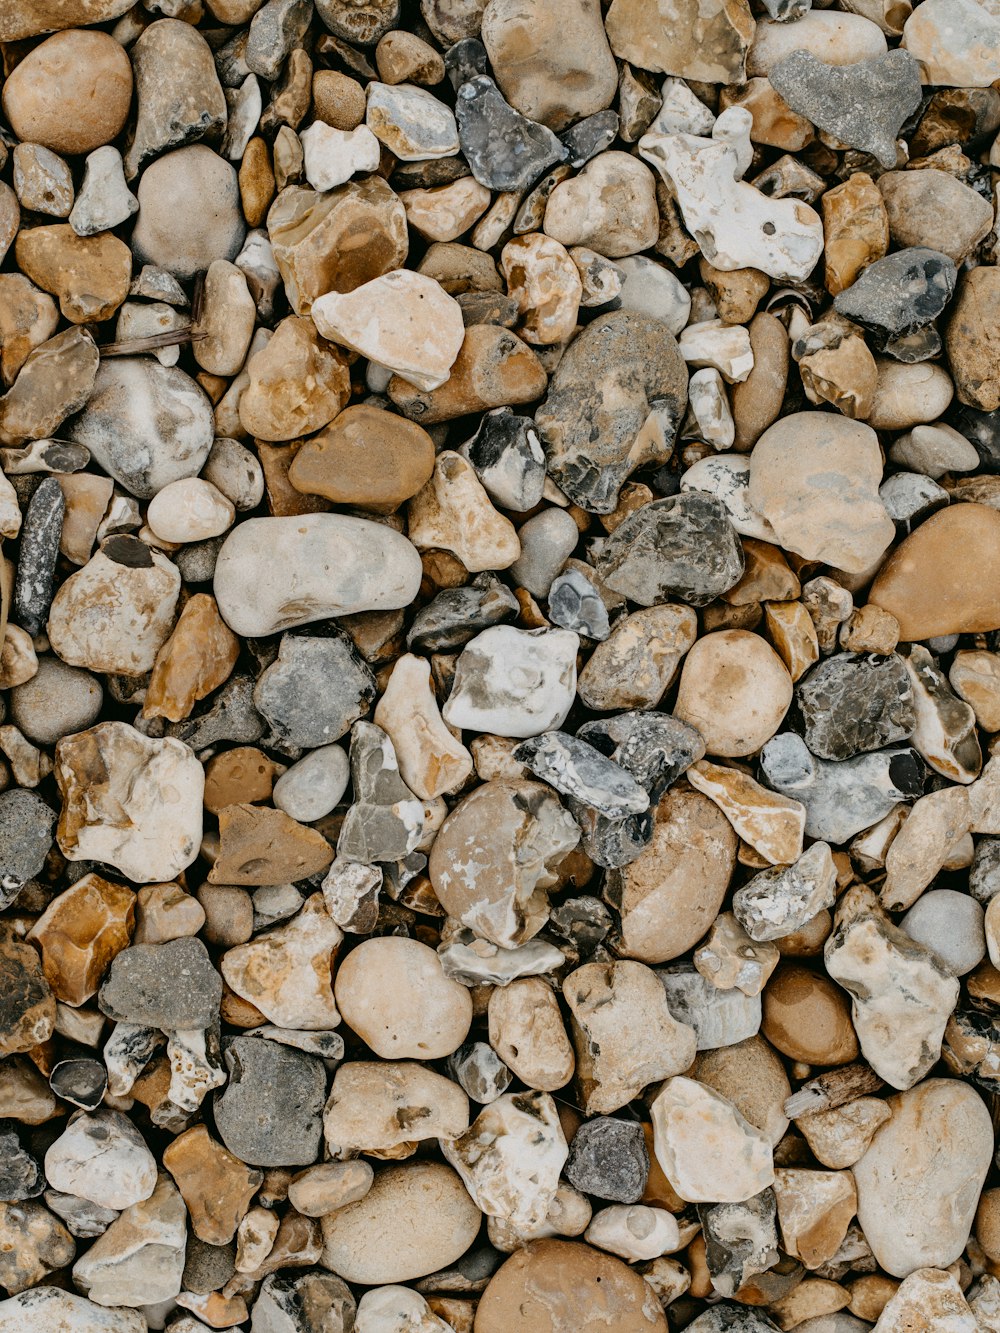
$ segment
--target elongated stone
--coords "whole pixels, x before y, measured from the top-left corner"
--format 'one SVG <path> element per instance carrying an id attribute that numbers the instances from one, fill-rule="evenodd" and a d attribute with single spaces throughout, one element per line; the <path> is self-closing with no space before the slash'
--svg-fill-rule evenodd
<path id="1" fill-rule="evenodd" d="M 460 86 L 456 100 L 456 113 L 461 149 L 478 181 L 491 190 L 508 191 L 526 190 L 547 168 L 568 156 L 567 149 L 550 129 L 528 119 L 507 102 L 492 79 L 484 74 L 478 74 Z"/>

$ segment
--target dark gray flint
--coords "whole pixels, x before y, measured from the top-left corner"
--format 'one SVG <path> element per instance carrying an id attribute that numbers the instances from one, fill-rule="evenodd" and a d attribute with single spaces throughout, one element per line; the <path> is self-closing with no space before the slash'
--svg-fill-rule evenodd
<path id="1" fill-rule="evenodd" d="M 65 511 L 65 499 L 58 478 L 50 475 L 42 480 L 28 503 L 20 536 L 20 547 L 14 582 L 14 614 L 20 626 L 32 637 L 39 635 L 45 626 L 53 594 L 55 570 Z"/>
<path id="2" fill-rule="evenodd" d="M 917 720 L 912 687 L 904 662 L 898 654 L 885 655 L 841 653 L 823 661 L 798 682 L 795 693 L 805 727 L 805 742 L 814 755 L 829 760 L 846 760 L 907 739 L 913 734 Z"/>
<path id="3" fill-rule="evenodd" d="M 643 787 L 624 769 L 593 746 L 573 735 L 556 730 L 526 740 L 512 751 L 515 761 L 525 764 L 533 773 L 561 793 L 613 819 L 641 813 L 649 807 L 649 797 Z"/>
<path id="4" fill-rule="evenodd" d="M 564 1175 L 576 1189 L 601 1199 L 627 1204 L 638 1202 L 642 1197 L 650 1170 L 650 1162 L 642 1127 L 638 1122 L 603 1116 L 582 1123 L 571 1140 Z"/>
<path id="5" fill-rule="evenodd" d="M 254 690 L 254 705 L 284 744 L 309 749 L 332 743 L 347 733 L 354 722 L 368 712 L 377 692 L 374 676 L 347 637 L 339 634 L 329 637 L 286 634 L 282 636 L 277 660 L 262 672 Z"/>
<path id="6" fill-rule="evenodd" d="M 889 255 L 869 265 L 855 282 L 835 297 L 834 306 L 837 312 L 885 340 L 918 331 L 941 314 L 954 294 L 957 278 L 956 265 L 946 254 L 924 247 L 909 247 Z"/>
<path id="7" fill-rule="evenodd" d="M 596 586 L 581 569 L 571 568 L 558 575 L 550 586 L 548 598 L 549 619 L 561 627 L 574 631 L 587 638 L 602 642 L 610 633 L 610 623 L 607 608 Z"/>
<path id="8" fill-rule="evenodd" d="M 231 1041 L 224 1054 L 230 1078 L 224 1090 L 215 1097 L 214 1110 L 216 1127 L 228 1150 L 250 1166 L 307 1166 L 317 1159 L 322 1135 L 322 1115 L 326 1097 L 326 1071 L 322 1060 L 284 1045 L 258 1037 L 240 1036 Z"/>
<path id="9" fill-rule="evenodd" d="M 732 1297 L 749 1278 L 767 1271 L 777 1263 L 780 1257 L 776 1221 L 776 1201 L 773 1189 L 769 1188 L 743 1202 L 700 1205 L 698 1211 L 706 1243 L 706 1261 L 715 1291 L 721 1296 Z"/>
<path id="10" fill-rule="evenodd" d="M 491 190 L 507 192 L 525 190 L 551 165 L 567 158 L 568 151 L 551 130 L 523 116 L 506 101 L 492 78 L 480 73 L 462 84 L 457 93 L 456 113 L 461 149 L 477 181 Z"/>
<path id="11" fill-rule="evenodd" d="M 42 1193 L 45 1183 L 40 1163 L 20 1143 L 15 1122 L 8 1119 L 0 1120 L 0 1202 L 17 1202 L 36 1197 Z"/>
<path id="12" fill-rule="evenodd" d="M 52 833 L 56 818 L 55 812 L 35 792 L 21 788 L 15 788 L 0 793 L 0 909 L 10 907 L 27 881 L 41 873 L 52 844 Z"/>

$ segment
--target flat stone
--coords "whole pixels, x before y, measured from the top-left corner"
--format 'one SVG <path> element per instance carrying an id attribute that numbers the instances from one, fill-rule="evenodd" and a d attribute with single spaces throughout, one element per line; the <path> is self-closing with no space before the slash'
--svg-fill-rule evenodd
<path id="1" fill-rule="evenodd" d="M 602 1116 L 583 1123 L 570 1141 L 570 1154 L 563 1174 L 575 1187 L 588 1194 L 626 1204 L 638 1202 L 644 1191 L 649 1170 L 649 1158 L 641 1126 L 634 1122 Z"/>
<path id="2" fill-rule="evenodd" d="M 953 1274 L 927 1267 L 918 1269 L 907 1276 L 887 1302 L 879 1318 L 879 1324 L 885 1333 L 903 1329 L 917 1320 L 933 1320 L 935 1327 L 960 1333 L 974 1333 L 982 1325 L 967 1302 L 957 1279 Z"/>
<path id="3" fill-rule="evenodd" d="M 217 1019 L 222 991 L 221 979 L 210 961 L 204 945 L 197 938 L 183 937 L 159 945 L 138 944 L 116 954 L 99 995 L 99 1003 L 103 1012 L 117 1021 L 159 1028 L 164 1031 L 208 1028 Z"/>
<path id="4" fill-rule="evenodd" d="M 289 471 L 290 482 L 300 491 L 323 496 L 337 503 L 355 505 L 379 512 L 390 512 L 417 493 L 429 479 L 434 463 L 434 448 L 426 431 L 416 423 L 372 405 L 351 406 L 298 450 Z"/>
<path id="5" fill-rule="evenodd" d="M 698 1051 L 719 1049 L 738 1044 L 756 1035 L 761 1027 L 761 998 L 755 987 L 722 990 L 693 966 L 683 963 L 674 963 L 657 973 L 672 1012 L 695 1030 Z"/>
<path id="6" fill-rule="evenodd" d="M 383 1063 L 354 1061 L 342 1065 L 336 1072 L 324 1116 L 325 1141 L 330 1154 L 344 1165 L 325 1164 L 304 1174 L 313 1182 L 307 1187 L 303 1180 L 294 1191 L 296 1201 L 308 1190 L 309 1215 L 322 1216 L 365 1196 L 373 1180 L 370 1167 L 359 1181 L 358 1174 L 368 1163 L 344 1161 L 354 1152 L 369 1152 L 384 1157 L 409 1155 L 418 1142 L 437 1138 L 449 1140 L 469 1128 L 469 1106 L 465 1093 L 451 1081 L 411 1061 Z"/>
<path id="7" fill-rule="evenodd" d="M 158 652 L 146 694 L 143 717 L 164 717 L 176 722 L 189 716 L 196 702 L 211 693 L 228 679 L 236 663 L 239 649 L 238 641 L 222 620 L 214 600 L 208 594 L 194 594 L 186 603 L 170 637 Z"/>
<path id="8" fill-rule="evenodd" d="M 126 221 L 138 211 L 138 202 L 126 185 L 121 154 L 112 145 L 105 145 L 88 154 L 83 181 L 69 216 L 70 225 L 78 236 L 90 236 L 115 227 Z"/>
<path id="9" fill-rule="evenodd" d="M 472 756 L 452 735 L 444 724 L 430 683 L 431 669 L 426 660 L 410 653 L 398 659 L 373 715 L 375 723 L 388 734 L 393 744 L 403 781 L 422 800 L 431 800 L 461 787 L 471 774 L 473 766 Z"/>
<path id="10" fill-rule="evenodd" d="M 84 324 L 110 318 L 126 298 L 131 275 L 131 256 L 127 245 L 109 233 L 90 237 L 79 237 L 68 224 L 55 224 L 20 232 L 15 243 L 17 266 L 40 287 L 58 297 L 62 314 L 74 324 Z"/>
<path id="11" fill-rule="evenodd" d="M 0 1329 L 5 1333 L 47 1333 L 61 1326 L 67 1329 L 86 1329 L 88 1333 L 141 1333 L 145 1317 L 141 1312 L 120 1308 L 106 1309 L 80 1296 L 49 1285 L 43 1285 L 23 1292 L 0 1303 Z M 106 0 L 102 8 L 115 8 L 110 0 Z M 64 11 L 59 11 L 56 20 L 64 18 Z M 117 7 L 121 9 L 121 0 L 115 0 Z"/>
<path id="12" fill-rule="evenodd" d="M 369 864 L 373 862 L 401 860 L 414 850 L 423 833 L 424 813 L 420 803 L 401 777 L 392 741 L 382 729 L 372 723 L 356 722 L 352 731 L 350 756 L 354 800 L 345 817 L 337 843 L 338 855 L 348 860 Z"/>
<path id="13" fill-rule="evenodd" d="M 948 172 L 929 167 L 919 172 L 889 171 L 879 178 L 878 187 L 882 195 L 893 239 L 898 245 L 926 247 L 944 253 L 958 265 L 976 248 L 989 232 L 992 219 L 986 216 L 990 204 L 977 192 Z"/>
<path id="14" fill-rule="evenodd" d="M 333 859 L 333 848 L 319 832 L 297 822 L 282 811 L 245 803 L 227 805 L 219 812 L 219 847 L 217 857 L 209 874 L 209 882 L 213 884 L 264 886 L 286 885 L 324 871 Z"/>
<path id="15" fill-rule="evenodd" d="M 314 748 L 337 740 L 348 732 L 353 722 L 367 713 L 375 696 L 375 683 L 370 671 L 345 637 L 314 638 L 302 635 L 282 635 L 277 660 L 261 673 L 254 691 L 255 706 L 282 742 L 293 747 Z"/>
<path id="16" fill-rule="evenodd" d="M 742 1116 L 733 1104 L 705 1085 L 686 1077 L 673 1077 L 664 1086 L 651 1106 L 656 1156 L 661 1168 L 679 1196 L 690 1202 L 743 1202 L 774 1183 L 771 1143 Z"/>
<path id="17" fill-rule="evenodd" d="M 0 973 L 2 977 L 2 1000 L 0 1004 L 0 1053 L 5 1056 L 32 1049 L 47 1041 L 52 1035 L 56 1018 L 55 999 L 44 976 L 37 953 L 30 947 L 13 937 L 0 941 Z"/>
<path id="18" fill-rule="evenodd" d="M 156 1185 L 157 1175 L 155 1162 L 138 1131 L 121 1112 L 102 1107 L 95 1112 L 78 1116 L 51 1145 L 45 1155 L 45 1174 L 50 1186 L 65 1193 L 79 1196 L 102 1208 L 123 1209 L 149 1198 Z"/>
<path id="19" fill-rule="evenodd" d="M 169 1300 L 179 1294 L 182 1286 L 187 1235 L 185 1203 L 169 1178 L 162 1174 L 150 1198 L 128 1206 L 72 1268 L 74 1281 L 99 1304 L 125 1306 Z"/>
<path id="20" fill-rule="evenodd" d="M 326 1075 L 322 1060 L 276 1042 L 252 1037 L 236 1036 L 224 1052 L 230 1076 L 226 1089 L 215 1097 L 214 1112 L 217 1129 L 226 1147 L 241 1161 L 252 1166 L 309 1166 L 317 1157 L 322 1135 L 322 1112 L 326 1094 Z"/>
<path id="21" fill-rule="evenodd" d="M 204 1125 L 198 1125 L 173 1139 L 164 1152 L 164 1165 L 173 1178 L 190 1215 L 193 1233 L 201 1240 L 215 1246 L 227 1245 L 233 1238 L 238 1226 L 263 1178 L 261 1172 L 247 1167 L 213 1139 Z"/>
<path id="22" fill-rule="evenodd" d="M 655 5 L 646 0 L 615 0 L 606 20 L 608 39 L 616 56 L 642 68 L 690 79 L 725 84 L 743 82 L 747 52 L 753 37 L 755 25 L 748 4 L 726 5 L 714 0 L 708 7 L 693 5 L 687 0 L 672 0 L 666 5 Z"/>
<path id="23" fill-rule="evenodd" d="M 739 769 L 724 767 L 699 759 L 688 770 L 688 779 L 693 787 L 713 800 L 725 814 L 739 836 L 772 864 L 789 864 L 801 855 L 806 812 L 801 802 L 777 795 L 757 783 Z"/>
<path id="24" fill-rule="evenodd" d="M 775 1171 L 774 1189 L 784 1249 L 788 1254 L 804 1263 L 808 1269 L 817 1269 L 836 1255 L 857 1208 L 857 1192 L 850 1172 L 815 1171 L 796 1168 L 780 1168 Z"/>

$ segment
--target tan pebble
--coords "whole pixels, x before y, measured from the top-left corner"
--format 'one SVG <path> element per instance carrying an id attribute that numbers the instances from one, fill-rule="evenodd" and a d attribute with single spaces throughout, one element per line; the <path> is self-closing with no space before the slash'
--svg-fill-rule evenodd
<path id="1" fill-rule="evenodd" d="M 38 659 L 30 636 L 19 626 L 7 623 L 0 651 L 0 689 L 10 689 L 31 680 L 38 673 Z"/>
<path id="2" fill-rule="evenodd" d="M 136 897 L 132 890 L 90 872 L 54 899 L 35 923 L 29 935 L 41 951 L 43 972 L 57 999 L 74 1006 L 82 1005 L 97 992 L 101 979 L 115 956 L 129 945 L 134 929 Z"/>
<path id="3" fill-rule="evenodd" d="M 872 407 L 867 419 L 868 425 L 876 430 L 905 430 L 915 425 L 936 421 L 950 405 L 954 391 L 952 379 L 942 366 L 932 362 L 906 364 L 887 359 L 877 359 L 878 378 Z M 956 369 L 961 365 L 960 355 L 949 348 L 949 360 Z M 956 327 L 954 323 L 948 329 Z"/>
<path id="4" fill-rule="evenodd" d="M 990 265 L 971 270 L 962 277 L 957 297 L 952 303 L 945 335 L 945 343 L 959 401 L 985 412 L 995 411 L 1000 405 L 1000 271 Z M 921 420 L 934 419 L 922 415 Z"/>
<path id="5" fill-rule="evenodd" d="M 695 762 L 687 772 L 688 780 L 695 789 L 708 796 L 719 806 L 741 838 L 755 848 L 770 864 L 789 864 L 801 855 L 806 810 L 800 802 L 777 794 L 761 786 L 738 768 L 724 767 L 701 760 Z"/>
<path id="6" fill-rule="evenodd" d="M 898 1289 L 898 1282 L 882 1274 L 865 1274 L 851 1282 L 848 1288 L 850 1295 L 849 1311 L 857 1317 L 872 1322 L 877 1321 L 888 1301 Z"/>
<path id="7" fill-rule="evenodd" d="M 720 319 L 727 324 L 749 324 L 756 312 L 757 307 L 769 289 L 770 283 L 766 275 L 755 269 L 749 268 L 727 271 L 717 269 L 703 257 L 699 259 L 699 273 L 714 302 Z"/>
<path id="8" fill-rule="evenodd" d="M 304 1216 L 321 1217 L 364 1198 L 370 1189 L 374 1179 L 374 1172 L 369 1162 L 360 1160 L 323 1163 L 300 1172 L 291 1179 L 288 1188 L 289 1202 Z"/>
<path id="9" fill-rule="evenodd" d="M 14 246 L 18 267 L 39 286 L 57 297 L 64 316 L 74 324 L 83 324 L 109 319 L 127 297 L 131 275 L 132 255 L 127 245 L 109 232 L 89 237 L 79 237 L 67 223 L 21 231 Z"/>
<path id="10" fill-rule="evenodd" d="M 156 944 L 182 937 L 198 935 L 205 921 L 205 912 L 199 901 L 174 882 L 144 886 L 138 891 L 136 909 L 136 928 L 132 943 Z"/>
<path id="11" fill-rule="evenodd" d="M 850 1301 L 850 1294 L 847 1289 L 836 1282 L 824 1279 L 806 1279 L 770 1305 L 769 1310 L 781 1329 L 792 1329 L 807 1321 L 831 1315 L 847 1307 Z"/>
<path id="12" fill-rule="evenodd" d="M 176 722 L 188 717 L 195 703 L 215 690 L 228 679 L 236 663 L 240 642 L 220 617 L 216 603 L 210 595 L 199 592 L 187 601 L 169 638 L 157 653 L 143 706 L 143 717 L 163 717 Z"/>
<path id="13" fill-rule="evenodd" d="M 235 886 L 213 885 L 204 882 L 197 890 L 196 896 L 205 914 L 204 937 L 209 944 L 225 948 L 230 948 L 248 941 L 251 937 L 253 929 L 253 903 L 250 894 L 244 889 Z"/>
<path id="14" fill-rule="evenodd" d="M 515 237 L 505 245 L 501 255 L 501 268 L 510 294 L 518 303 L 520 318 L 520 334 L 528 342 L 534 344 L 554 344 L 567 341 L 575 329 L 582 292 L 579 270 L 564 247 L 559 242 L 539 233 Z"/>
<path id="15" fill-rule="evenodd" d="M 123 128 L 129 110 L 133 83 L 132 70 L 125 50 L 110 34 L 102 31 L 77 29 L 53 35 L 32 49 L 10 74 L 3 89 L 3 110 L 18 138 L 62 153 L 83 154 L 113 140 Z"/>
<path id="16" fill-rule="evenodd" d="M 449 730 L 442 719 L 430 682 L 430 666 L 426 659 L 406 653 L 397 660 L 373 715 L 375 723 L 386 731 L 392 741 L 403 780 L 420 799 L 431 800 L 461 787 L 472 773 L 472 756 Z"/>
<path id="17" fill-rule="evenodd" d="M 238 173 L 242 209 L 248 225 L 253 228 L 260 227 L 266 218 L 267 212 L 276 195 L 276 186 L 270 150 L 265 139 L 254 135 L 245 149 Z"/>
<path id="18" fill-rule="evenodd" d="M 984 650 L 961 650 L 955 654 L 949 673 L 950 684 L 957 694 L 974 709 L 978 724 L 990 733 L 1000 730 L 1000 655 Z"/>
<path id="19" fill-rule="evenodd" d="M 389 383 L 388 396 L 404 413 L 426 426 L 472 413 L 534 401 L 544 394 L 547 383 L 546 373 L 535 352 L 510 331 L 493 325 L 477 325 L 467 329 L 461 349 L 451 368 L 449 379 L 439 389 L 422 392 L 396 375 Z"/>
<path id="20" fill-rule="evenodd" d="M 195 1236 L 211 1245 L 226 1245 L 233 1239 L 238 1226 L 263 1178 L 260 1170 L 246 1166 L 212 1138 L 204 1125 L 197 1125 L 178 1136 L 164 1150 L 163 1163 L 173 1178 L 184 1200 Z"/>
<path id="21" fill-rule="evenodd" d="M 92 555 L 98 528 L 112 498 L 114 484 L 111 478 L 85 473 L 59 475 L 59 481 L 66 505 L 60 539 L 60 551 L 73 565 L 84 566 Z"/>
<path id="22" fill-rule="evenodd" d="M 250 803 L 269 800 L 278 768 L 262 751 L 253 747 L 238 747 L 213 756 L 206 766 L 205 807 L 215 815 L 225 806 L 240 803 Z"/>
<path id="23" fill-rule="evenodd" d="M 740 756 L 754 753 L 775 733 L 792 699 L 792 680 L 780 659 L 762 637 L 743 630 L 727 630 L 704 636 L 694 645 L 684 661 L 674 714 L 698 729 L 704 737 L 708 753 L 724 756 Z"/>
<path id="24" fill-rule="evenodd" d="M 245 1213 L 238 1226 L 236 1236 L 235 1270 L 239 1273 L 252 1273 L 263 1264 L 272 1249 L 279 1227 L 279 1217 L 271 1210 L 258 1205 L 252 1207 Z"/>
<path id="25" fill-rule="evenodd" d="M 793 110 L 765 77 L 755 77 L 735 86 L 720 88 L 719 111 L 735 105 L 743 108 L 751 114 L 750 139 L 752 143 L 766 145 L 794 153 L 807 146 L 815 137 L 813 125 L 806 117 Z"/>
<path id="26" fill-rule="evenodd" d="M 776 1146 L 787 1130 L 789 1122 L 783 1111 L 783 1103 L 791 1094 L 791 1087 L 783 1063 L 772 1047 L 758 1034 L 731 1046 L 699 1052 L 692 1074 L 702 1083 L 718 1092 L 733 1104 L 750 1124 L 755 1126 Z"/>
<path id="27" fill-rule="evenodd" d="M 694 644 L 697 634 L 697 615 L 689 606 L 667 604 L 638 610 L 618 621 L 608 639 L 598 645 L 579 675 L 578 690 L 581 698 L 589 708 L 600 711 L 622 708 L 655 707 L 671 683 L 682 657 Z"/>
<path id="28" fill-rule="evenodd" d="M 420 1142 L 436 1139 L 450 1141 L 468 1130 L 470 1116 L 469 1100 L 464 1091 L 454 1082 L 414 1061 L 379 1062 L 349 1061 L 337 1069 L 324 1114 L 324 1133 L 329 1156 L 343 1162 L 360 1152 L 382 1159 L 399 1159 L 411 1156 Z M 326 1186 L 326 1176 L 317 1179 L 309 1201 L 312 1208 L 321 1210 L 309 1215 L 323 1215 L 351 1201 L 346 1195 L 362 1198 L 372 1181 L 358 1182 L 356 1172 L 345 1180 L 335 1175 Z M 294 1203 L 294 1183 L 288 1188 Z"/>
<path id="29" fill-rule="evenodd" d="M 405 208 L 409 225 L 426 239 L 435 242 L 451 242 L 465 234 L 489 207 L 492 197 L 490 192 L 470 175 L 446 185 L 430 188 L 403 191 L 399 196 Z"/>
<path id="30" fill-rule="evenodd" d="M 858 1044 L 852 1023 L 848 995 L 825 976 L 797 963 L 784 963 L 773 975 L 763 994 L 762 1033 L 777 1049 L 790 1058 L 821 1065 L 844 1064 L 858 1057 Z"/>
<path id="31" fill-rule="evenodd" d="M 312 86 L 313 111 L 316 118 L 340 130 L 349 131 L 356 128 L 364 121 L 366 105 L 364 91 L 356 80 L 338 71 L 321 69 L 314 72 Z"/>
<path id="32" fill-rule="evenodd" d="M 929 167 L 916 171 L 891 171 L 879 177 L 878 187 L 884 199 L 893 241 L 898 247 L 921 246 L 946 254 L 959 266 L 989 233 L 993 225 L 993 210 L 989 202 L 969 186 L 946 171 Z"/>
<path id="33" fill-rule="evenodd" d="M 333 848 L 318 832 L 295 821 L 280 810 L 240 803 L 226 806 L 219 812 L 220 842 L 218 855 L 209 874 L 209 883 L 257 886 L 294 882 L 325 870 L 333 860 Z"/>
<path id="34" fill-rule="evenodd" d="M 573 1075 L 575 1060 L 554 993 L 549 985 L 539 977 L 524 977 L 494 990 L 489 1003 L 489 1028 L 490 1044 L 502 1060 L 528 1087 L 543 1091 L 554 1091 L 565 1086 Z"/>
<path id="35" fill-rule="evenodd" d="M 785 328 L 775 316 L 767 312 L 758 312 L 749 323 L 750 342 L 755 364 L 747 379 L 729 389 L 731 409 L 735 425 L 734 450 L 743 453 L 748 452 L 760 436 L 778 417 L 783 402 L 789 366 L 789 339 Z"/>
<path id="36" fill-rule="evenodd" d="M 852 1166 L 863 1156 L 878 1128 L 890 1118 L 891 1112 L 887 1102 L 873 1097 L 858 1097 L 845 1105 L 831 1110 L 814 1112 L 797 1117 L 796 1126 L 804 1135 L 814 1155 L 823 1165 L 837 1170 Z"/>
<path id="37" fill-rule="evenodd" d="M 864 607 L 856 608 L 841 626 L 839 633 L 840 647 L 851 652 L 868 652 L 886 655 L 894 651 L 900 639 L 899 625 L 893 616 L 870 602 Z"/>
<path id="38" fill-rule="evenodd" d="M 408 538 L 419 549 L 441 549 L 455 553 L 470 572 L 508 568 L 521 555 L 521 546 L 513 524 L 493 507 L 488 495 L 470 463 L 455 451 L 446 450 L 437 455 L 431 478 L 409 504 Z"/>
<path id="39" fill-rule="evenodd" d="M 348 407 L 324 430 L 301 445 L 289 470 L 289 480 L 298 490 L 327 498 L 337 503 L 355 505 L 384 513 L 392 512 L 429 482 L 435 463 L 434 443 L 422 426 L 375 406 L 363 404 Z"/>
<path id="40" fill-rule="evenodd" d="M 886 255 L 889 243 L 889 222 L 884 201 L 879 188 L 867 173 L 857 171 L 846 181 L 825 193 L 822 200 L 825 241 L 824 249 L 826 287 L 831 295 L 836 295 L 851 285 L 868 265 Z"/>
<path id="41" fill-rule="evenodd" d="M 809 667 L 819 660 L 819 646 L 815 624 L 801 601 L 767 602 L 764 608 L 765 624 L 772 643 L 785 665 L 792 680 L 797 681 Z"/>

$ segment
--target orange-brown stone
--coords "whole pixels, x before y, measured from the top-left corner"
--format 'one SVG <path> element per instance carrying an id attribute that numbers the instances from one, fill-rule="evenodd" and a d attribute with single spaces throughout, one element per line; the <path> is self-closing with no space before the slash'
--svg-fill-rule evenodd
<path id="1" fill-rule="evenodd" d="M 259 748 L 247 746 L 233 749 L 214 756 L 207 764 L 204 800 L 205 808 L 215 815 L 229 804 L 250 804 L 269 800 L 278 771 L 276 766 Z"/>
<path id="2" fill-rule="evenodd" d="M 109 319 L 127 297 L 131 274 L 131 251 L 125 243 L 109 232 L 80 238 L 67 223 L 21 230 L 15 243 L 16 262 L 21 271 L 41 288 L 57 297 L 62 314 L 72 323 L 81 324 Z"/>
<path id="3" fill-rule="evenodd" d="M 783 962 L 773 975 L 763 993 L 763 1014 L 761 1032 L 776 1049 L 791 1059 L 823 1066 L 847 1063 L 858 1056 L 858 1043 L 851 1019 L 850 1002 L 846 993 L 827 977 L 800 964 Z"/>
<path id="4" fill-rule="evenodd" d="M 263 1178 L 262 1171 L 246 1165 L 213 1139 L 204 1125 L 196 1125 L 173 1140 L 163 1152 L 163 1165 L 173 1178 L 189 1212 L 192 1230 L 203 1241 L 211 1245 L 226 1245 L 233 1239 L 237 1228 Z"/>
<path id="5" fill-rule="evenodd" d="M 57 999 L 73 1006 L 82 1005 L 97 992 L 102 976 L 116 955 L 129 944 L 134 928 L 136 896 L 129 888 L 90 872 L 55 898 L 35 924 L 28 937 L 40 948 L 44 974 Z"/>
<path id="6" fill-rule="evenodd" d="M 359 405 L 347 408 L 319 434 L 304 442 L 293 460 L 288 475 L 290 483 L 301 492 L 322 496 L 338 504 L 356 505 L 383 513 L 391 512 L 422 488 L 433 472 L 435 457 L 434 443 L 423 427 L 401 416 L 373 406 Z"/>
<path id="7" fill-rule="evenodd" d="M 299 823 L 283 812 L 273 808 L 242 804 L 233 804 L 222 809 L 219 815 L 220 846 L 217 858 L 208 878 L 214 884 L 257 886 L 285 884 L 303 879 L 326 869 L 333 860 L 333 848 L 317 831 Z"/>
<path id="8" fill-rule="evenodd" d="M 198 592 L 185 605 L 170 637 L 158 652 L 147 691 L 143 714 L 146 718 L 163 717 L 175 723 L 188 717 L 195 703 L 223 684 L 232 672 L 239 654 L 239 641 L 222 619 L 213 596 Z"/>
<path id="9" fill-rule="evenodd" d="M 434 390 L 420 390 L 398 376 L 393 376 L 388 389 L 389 398 L 407 415 L 426 425 L 449 420 L 473 412 L 534 401 L 544 394 L 548 383 L 545 371 L 535 352 L 510 331 L 494 325 L 474 325 L 467 330 L 464 341 L 446 382 Z"/>

